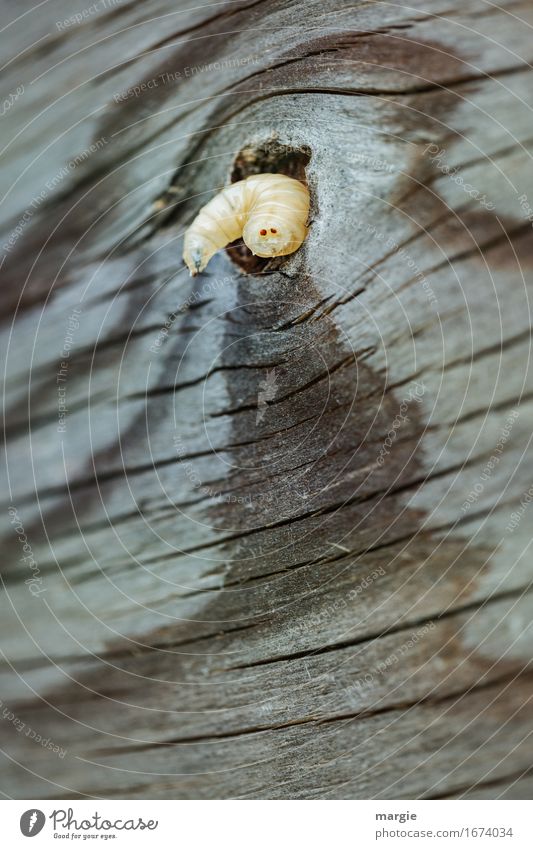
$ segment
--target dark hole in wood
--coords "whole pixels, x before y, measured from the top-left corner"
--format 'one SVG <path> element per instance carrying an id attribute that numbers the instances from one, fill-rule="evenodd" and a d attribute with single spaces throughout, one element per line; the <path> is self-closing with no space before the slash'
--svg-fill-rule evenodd
<path id="1" fill-rule="evenodd" d="M 254 174 L 265 173 L 281 173 L 306 183 L 306 170 L 311 158 L 311 150 L 307 147 L 296 148 L 282 144 L 275 140 L 270 140 L 261 145 L 250 145 L 243 148 L 235 158 L 231 174 L 231 182 L 236 182 Z M 226 250 L 232 261 L 248 274 L 257 274 L 267 271 L 273 271 L 283 263 L 286 257 L 264 258 L 254 256 L 241 239 L 227 245 Z"/>

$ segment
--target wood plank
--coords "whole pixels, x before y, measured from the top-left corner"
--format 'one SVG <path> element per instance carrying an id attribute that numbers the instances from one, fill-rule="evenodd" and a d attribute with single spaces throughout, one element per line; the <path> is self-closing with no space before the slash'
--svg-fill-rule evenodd
<path id="1" fill-rule="evenodd" d="M 12 24 L 4 49 L 6 90 L 26 89 L 7 114 L 0 227 L 7 472 L 2 472 L 3 540 L 0 690 L 7 716 L 0 725 L 3 784 L 14 797 L 243 798 L 520 798 L 529 791 L 531 763 L 531 429 L 530 312 L 532 237 L 525 198 L 533 198 L 530 4 L 426 1 L 414 8 L 343 2 L 220 2 L 194 8 L 162 0 L 121 6 L 61 29 L 72 10 L 63 0 L 53 0 L 45 18 L 28 14 Z M 190 281 L 180 259 L 183 232 L 202 203 L 241 169 L 304 167 L 312 197 L 312 227 L 301 252 L 248 275 L 223 251 L 203 276 Z M 276 396 L 258 416 L 258 401 L 266 374 L 274 372 Z M 68 413 L 60 419 L 58 387 L 65 389 Z M 37 565 L 20 560 L 25 538 Z"/>

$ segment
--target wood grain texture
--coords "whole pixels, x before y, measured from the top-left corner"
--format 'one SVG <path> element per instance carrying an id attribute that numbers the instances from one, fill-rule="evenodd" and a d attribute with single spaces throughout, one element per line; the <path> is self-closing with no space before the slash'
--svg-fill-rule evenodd
<path id="1" fill-rule="evenodd" d="M 196 7 L 167 0 L 119 4 L 66 26 L 71 4 L 56 0 L 16 21 L 10 5 L 1 58 L 5 92 L 25 89 L 2 118 L 0 343 L 5 364 L 0 704 L 1 792 L 13 798 L 527 798 L 533 765 L 532 676 L 531 435 L 530 304 L 533 256 L 532 86 L 533 8 L 526 2 L 349 3 L 342 0 L 220 2 Z M 222 186 L 260 169 L 306 176 L 312 199 L 310 234 L 299 252 L 246 273 L 241 249 L 217 254 L 204 275 L 192 280 L 180 261 L 184 231 L 200 208 Z"/>

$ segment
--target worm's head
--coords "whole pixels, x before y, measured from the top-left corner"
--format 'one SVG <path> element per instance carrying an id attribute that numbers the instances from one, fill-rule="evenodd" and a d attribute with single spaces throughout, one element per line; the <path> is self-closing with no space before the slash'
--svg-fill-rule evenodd
<path id="1" fill-rule="evenodd" d="M 273 216 L 251 216 L 245 225 L 243 232 L 243 240 L 255 256 L 266 257 L 283 256 L 294 252 L 299 248 L 305 235 L 292 229 L 285 220 L 280 220 Z"/>
<path id="2" fill-rule="evenodd" d="M 191 276 L 196 276 L 204 270 L 209 261 L 216 251 L 211 241 L 200 233 L 191 233 L 187 232 L 184 241 L 183 259 L 190 272 Z"/>

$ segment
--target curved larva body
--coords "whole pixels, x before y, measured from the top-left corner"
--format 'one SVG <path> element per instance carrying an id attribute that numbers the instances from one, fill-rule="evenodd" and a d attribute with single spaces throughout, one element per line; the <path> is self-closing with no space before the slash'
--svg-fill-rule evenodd
<path id="1" fill-rule="evenodd" d="M 267 257 L 287 255 L 297 250 L 307 235 L 306 223 L 309 212 L 309 192 L 305 185 L 285 175 L 269 173 L 251 176 L 226 187 L 203 207 L 185 234 L 183 258 L 193 276 L 202 271 L 215 253 L 230 243 L 242 237 L 245 244 L 256 256 Z"/>

